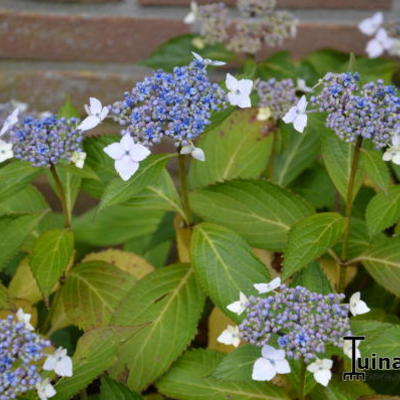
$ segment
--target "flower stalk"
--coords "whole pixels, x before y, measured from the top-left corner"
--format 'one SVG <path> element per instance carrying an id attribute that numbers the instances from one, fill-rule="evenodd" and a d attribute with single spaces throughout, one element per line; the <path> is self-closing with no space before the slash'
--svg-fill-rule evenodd
<path id="1" fill-rule="evenodd" d="M 189 200 L 188 189 L 187 179 L 186 166 L 186 155 L 178 154 L 179 187 L 179 191 L 183 209 L 185 217 L 186 226 L 189 227 L 193 224 L 193 220 L 192 213 Z"/>
<path id="2" fill-rule="evenodd" d="M 352 215 L 354 196 L 354 189 L 356 176 L 358 169 L 361 153 L 362 142 L 362 138 L 360 135 L 357 139 L 354 151 L 350 174 L 347 191 L 346 201 L 345 208 L 345 218 L 346 216 L 343 238 L 341 257 L 341 263 L 339 272 L 339 276 L 338 291 L 342 293 L 345 289 L 345 284 L 347 268 L 348 249 Z"/>
<path id="3" fill-rule="evenodd" d="M 305 392 L 306 374 L 306 364 L 303 359 L 301 362 L 300 376 L 299 385 L 299 400 L 304 400 L 305 398 Z"/>
<path id="4" fill-rule="evenodd" d="M 67 230 L 71 228 L 71 213 L 68 207 L 65 191 L 55 166 L 51 164 L 50 169 L 50 171 L 56 185 L 57 189 L 56 193 L 60 200 L 64 217 L 64 226 Z"/>

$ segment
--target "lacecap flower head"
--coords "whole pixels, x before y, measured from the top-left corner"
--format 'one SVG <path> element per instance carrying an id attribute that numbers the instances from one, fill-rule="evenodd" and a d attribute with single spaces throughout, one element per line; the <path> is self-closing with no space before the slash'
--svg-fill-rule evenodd
<path id="1" fill-rule="evenodd" d="M 9 140 L 12 146 L 14 157 L 18 159 L 30 162 L 33 166 L 40 167 L 55 165 L 61 160 L 70 161 L 75 152 L 82 152 L 83 132 L 78 129 L 79 120 L 76 118 L 59 118 L 54 115 L 36 118 L 28 116 L 14 126 L 9 132 Z"/>

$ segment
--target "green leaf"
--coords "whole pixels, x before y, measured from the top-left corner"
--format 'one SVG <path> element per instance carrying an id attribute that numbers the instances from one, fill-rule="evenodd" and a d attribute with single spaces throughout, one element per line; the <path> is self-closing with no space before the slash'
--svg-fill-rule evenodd
<path id="1" fill-rule="evenodd" d="M 366 174 L 372 181 L 375 184 L 382 190 L 386 192 L 391 180 L 388 165 L 382 159 L 382 153 L 375 150 L 362 149 L 361 158 L 360 160 L 361 164 L 361 168 L 363 168 Z"/>
<path id="2" fill-rule="evenodd" d="M 225 381 L 217 379 L 211 377 L 211 374 L 223 359 L 224 355 L 218 352 L 210 350 L 199 349 L 187 352 L 175 363 L 168 373 L 161 378 L 157 383 L 159 391 L 169 397 L 180 400 L 224 400 L 228 399 L 243 400 L 288 400 L 289 398 L 282 389 L 268 382 L 247 382 Z"/>
<path id="3" fill-rule="evenodd" d="M 69 400 L 85 388 L 115 362 L 119 345 L 142 329 L 142 326 L 128 328 L 112 327 L 97 329 L 86 333 L 79 339 L 76 351 L 73 357 L 74 372 L 73 377 L 61 378 L 55 386 L 57 393 L 52 400 Z"/>
<path id="4" fill-rule="evenodd" d="M 258 65 L 258 74 L 260 78 L 264 79 L 268 79 L 272 77 L 279 79 L 295 78 L 297 74 L 297 69 L 296 65 L 292 62 L 290 53 L 287 51 L 279 51 L 274 54 L 263 61 Z"/>
<path id="5" fill-rule="evenodd" d="M 136 284 L 137 280 L 130 274 L 113 265 L 100 261 L 92 261 L 83 263 L 72 269 L 69 274 L 62 291 L 65 308 L 68 318 L 76 325 L 85 330 L 106 326 L 112 318 L 113 314 L 123 297 L 128 294 L 131 288 Z"/>
<path id="6" fill-rule="evenodd" d="M 95 172 L 100 181 L 91 179 L 83 179 L 82 186 L 83 190 L 85 191 L 93 197 L 100 198 L 103 192 L 105 187 L 111 180 L 115 178 L 115 173 L 114 160 L 104 152 L 104 148 L 110 144 L 120 140 L 120 135 L 103 135 L 99 137 L 87 137 L 83 143 L 83 148 L 87 155 L 85 165 Z"/>
<path id="7" fill-rule="evenodd" d="M 9 307 L 9 297 L 7 288 L 2 284 L 0 282 L 0 309 L 5 309 Z"/>
<path id="8" fill-rule="evenodd" d="M 378 241 L 368 250 L 359 256 L 356 260 L 361 261 L 371 276 L 382 286 L 390 292 L 400 297 L 400 238 L 386 238 L 388 239 Z"/>
<path id="9" fill-rule="evenodd" d="M 7 165 L 0 168 L 0 180 L 1 184 L 0 191 L 0 202 L 8 199 L 8 197 L 13 196 L 18 191 L 22 189 L 32 182 L 33 179 L 43 171 L 41 168 L 33 167 L 30 163 L 21 161 L 13 161 Z"/>
<path id="10" fill-rule="evenodd" d="M 129 387 L 134 390 L 141 391 L 166 371 L 174 360 L 183 352 L 193 338 L 197 331 L 197 325 L 204 306 L 205 298 L 195 278 L 193 269 L 185 265 L 176 265 L 156 270 L 144 278 L 122 299 L 113 319 L 114 324 L 124 326 L 147 324 L 142 330 L 125 344 L 122 349 L 122 355 L 115 370 L 116 374 L 127 366 L 130 372 L 127 381 Z"/>
<path id="11" fill-rule="evenodd" d="M 400 325 L 395 324 L 383 323 L 378 321 L 364 320 L 352 321 L 352 331 L 354 330 L 355 334 L 365 336 L 365 340 L 361 342 L 360 347 L 361 354 L 366 356 L 372 353 L 377 354 L 377 357 L 390 357 L 388 358 L 398 357 L 400 353 Z"/>
<path id="12" fill-rule="evenodd" d="M 84 164 L 83 168 L 79 168 L 73 164 L 69 163 L 70 164 L 59 164 L 58 167 L 59 169 L 76 176 L 82 178 L 88 179 L 101 180 L 100 179 L 92 168 L 86 163 Z"/>
<path id="13" fill-rule="evenodd" d="M 337 137 L 333 132 L 329 134 L 325 135 L 322 141 L 322 154 L 324 162 L 330 177 L 343 199 L 346 199 L 348 184 L 350 179 L 352 163 L 355 146 L 349 143 L 346 143 Z M 355 179 L 353 195 L 353 199 L 355 198 L 363 182 L 363 173 L 361 169 L 358 169 Z"/>
<path id="14" fill-rule="evenodd" d="M 137 392 L 133 392 L 121 383 L 114 380 L 104 375 L 101 380 L 101 391 L 98 400 L 141 400 L 142 398 Z"/>
<path id="15" fill-rule="evenodd" d="M 293 287 L 299 286 L 303 286 L 311 291 L 323 294 L 327 294 L 332 293 L 332 288 L 330 282 L 318 263 L 313 262 L 295 274 L 292 284 Z"/>
<path id="16" fill-rule="evenodd" d="M 24 189 L 18 191 L 0 203 L 0 215 L 17 214 L 30 214 L 39 213 L 44 211 L 50 208 L 40 191 L 35 187 L 31 185 L 27 185 Z"/>
<path id="17" fill-rule="evenodd" d="M 226 381 L 236 381 L 241 382 L 252 381 L 252 374 L 253 366 L 256 360 L 261 357 L 261 349 L 254 345 L 247 344 L 229 353 L 225 356 L 212 374 L 212 377 Z"/>
<path id="18" fill-rule="evenodd" d="M 127 206 L 112 206 L 99 213 L 97 209 L 93 209 L 75 219 L 73 224 L 76 241 L 82 242 L 96 246 L 111 246 L 123 243 L 131 239 L 140 237 L 144 235 L 151 234 L 155 231 L 165 215 L 163 211 L 144 210 Z"/>
<path id="19" fill-rule="evenodd" d="M 327 387 L 317 384 L 315 388 L 310 395 L 311 400 L 353 400 L 357 399 L 361 400 L 363 397 L 375 393 L 366 383 L 354 381 L 355 382 L 345 381 L 347 382 L 332 380 Z"/>
<path id="20" fill-rule="evenodd" d="M 179 196 L 172 178 L 166 169 L 164 169 L 161 174 L 158 182 L 150 185 L 143 191 L 134 196 L 131 200 L 126 203 L 126 205 L 143 209 L 155 210 L 172 211 L 176 212 L 184 218 L 184 213 Z"/>
<path id="21" fill-rule="evenodd" d="M 291 189 L 300 195 L 318 209 L 333 209 L 335 202 L 336 190 L 331 180 L 324 167 L 318 163 L 311 168 L 307 170 L 291 185 Z"/>
<path id="22" fill-rule="evenodd" d="M 336 50 L 328 49 L 320 50 L 311 53 L 304 59 L 312 64 L 315 69 L 320 77 L 323 77 L 326 73 L 331 72 L 342 72 L 344 66 L 348 67 L 348 54 Z"/>
<path id="23" fill-rule="evenodd" d="M 300 197 L 278 186 L 262 180 L 237 180 L 216 185 L 195 191 L 190 197 L 192 207 L 195 212 L 208 222 L 213 222 L 233 230 L 242 236 L 254 247 L 277 251 L 283 250 L 286 246 L 288 232 L 292 225 L 313 213 L 312 207 Z"/>
<path id="24" fill-rule="evenodd" d="M 290 230 L 287 249 L 285 253 L 284 266 L 282 274 L 282 279 L 286 279 L 322 255 L 338 241 L 342 235 L 345 221 L 343 217 L 336 213 L 320 213 L 308 217 L 294 225 Z"/>
<path id="25" fill-rule="evenodd" d="M 260 176 L 266 167 L 271 148 L 272 137 L 267 135 L 264 131 L 265 125 L 255 119 L 257 111 L 253 110 L 236 110 L 218 126 L 204 134 L 200 138 L 197 145 L 204 150 L 206 157 L 206 162 L 193 161 L 189 173 L 189 181 L 192 188 L 202 187 L 212 183 L 219 182 L 236 178 L 256 178 Z"/>
<path id="26" fill-rule="evenodd" d="M 281 186 L 287 186 L 307 168 L 313 163 L 320 150 L 320 140 L 321 132 L 326 131 L 325 125 L 320 115 L 316 114 L 312 114 L 307 128 L 304 134 L 300 134 L 293 129 L 292 125 L 282 123 L 277 133 L 284 146 L 283 151 L 278 154 L 274 167 L 273 182 Z"/>
<path id="27" fill-rule="evenodd" d="M 72 258 L 74 247 L 74 236 L 71 230 L 51 230 L 41 235 L 37 240 L 32 251 L 29 262 L 33 274 L 44 297 L 47 299 L 59 279 L 64 273 Z"/>
<path id="28" fill-rule="evenodd" d="M 395 224 L 399 222 L 400 218 L 400 186 L 397 185 L 388 187 L 387 193 L 381 192 L 375 195 L 368 204 L 366 211 L 366 221 L 369 233 L 371 237 Z"/>
<path id="29" fill-rule="evenodd" d="M 60 109 L 57 115 L 58 118 L 67 118 L 67 119 L 75 117 L 76 118 L 80 118 L 80 115 L 78 111 L 73 104 L 70 96 L 67 96 L 67 97 L 64 103 Z"/>
<path id="30" fill-rule="evenodd" d="M 206 45 L 204 49 L 198 49 L 193 44 L 193 40 L 200 37 L 194 34 L 188 34 L 184 35 L 181 35 L 167 41 L 151 54 L 152 55 L 141 63 L 155 69 L 162 69 L 166 71 L 172 71 L 174 67 L 186 65 L 193 61 L 192 50 L 207 58 L 224 61 L 229 61 L 233 58 L 233 53 L 228 51 L 220 44 L 209 46 L 211 45 Z"/>
<path id="31" fill-rule="evenodd" d="M 242 292 L 247 295 L 257 294 L 252 284 L 269 281 L 269 275 L 263 263 L 254 255 L 250 246 L 236 233 L 220 226 L 207 223 L 203 223 L 195 227 L 192 238 L 191 251 L 192 263 L 199 277 L 202 286 L 213 301 L 221 310 L 235 320 L 239 319 L 237 315 L 228 311 L 226 306 L 239 299 L 239 293 Z"/>
<path id="32" fill-rule="evenodd" d="M 9 260 L 16 255 L 21 246 L 36 227 L 43 215 L 42 213 L 38 215 L 27 215 L 16 217 L 10 217 L 8 216 L 0 217 L 0 270 L 4 268 Z"/>
<path id="33" fill-rule="evenodd" d="M 175 154 L 159 154 L 157 155 L 150 156 L 141 163 L 139 169 L 129 181 L 125 182 L 119 177 L 112 180 L 106 187 L 99 206 L 98 211 L 100 211 L 106 207 L 123 203 L 131 199 L 138 193 L 150 185 L 157 182 L 166 164 Z"/>

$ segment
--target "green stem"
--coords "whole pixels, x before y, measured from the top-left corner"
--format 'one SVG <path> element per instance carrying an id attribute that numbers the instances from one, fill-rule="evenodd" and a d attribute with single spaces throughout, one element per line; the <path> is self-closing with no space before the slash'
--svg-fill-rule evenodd
<path id="1" fill-rule="evenodd" d="M 68 208 L 65 192 L 61 181 L 57 173 L 55 165 L 51 165 L 50 169 L 51 173 L 56 185 L 57 189 L 57 194 L 61 202 L 63 214 L 64 214 L 64 227 L 68 229 L 72 228 L 71 227 L 71 215 Z"/>
<path id="2" fill-rule="evenodd" d="M 276 155 L 277 145 L 277 132 L 275 129 L 272 133 L 272 138 L 271 151 L 270 156 L 268 162 L 268 170 L 269 176 L 271 180 L 273 179 L 274 167 Z"/>
<path id="3" fill-rule="evenodd" d="M 191 226 L 193 224 L 193 220 L 192 213 L 189 200 L 188 191 L 187 177 L 186 170 L 186 159 L 185 155 L 179 154 L 178 153 L 179 175 L 179 180 L 180 186 L 179 191 L 186 222 L 187 226 Z"/>
<path id="4" fill-rule="evenodd" d="M 349 238 L 350 233 L 352 212 L 353 206 L 354 188 L 355 180 L 359 164 L 361 152 L 362 142 L 362 137 L 358 137 L 355 147 L 351 168 L 347 191 L 346 201 L 345 208 L 345 216 L 346 218 L 344 230 L 343 239 L 341 256 L 342 264 L 340 267 L 338 290 L 341 294 L 345 289 L 345 282 L 347 269 L 347 265 Z"/>
<path id="5" fill-rule="evenodd" d="M 303 359 L 301 362 L 301 363 L 299 387 L 299 400 L 304 400 L 305 398 L 305 392 L 306 374 L 306 365 Z"/>

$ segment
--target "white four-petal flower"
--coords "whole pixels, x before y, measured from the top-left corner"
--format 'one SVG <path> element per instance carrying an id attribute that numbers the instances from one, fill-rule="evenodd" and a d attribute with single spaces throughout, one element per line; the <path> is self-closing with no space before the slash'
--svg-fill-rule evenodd
<path id="1" fill-rule="evenodd" d="M 195 22 L 197 18 L 199 8 L 196 2 L 197 1 L 191 1 L 190 8 L 190 12 L 185 16 L 184 21 L 187 24 L 191 24 Z"/>
<path id="2" fill-rule="evenodd" d="M 223 344 L 227 345 L 231 345 L 235 347 L 238 347 L 240 343 L 240 335 L 239 328 L 238 326 L 234 326 L 228 325 L 227 327 L 220 335 L 217 339 L 217 341 Z"/>
<path id="3" fill-rule="evenodd" d="M 58 376 L 65 377 L 73 377 L 73 369 L 72 360 L 67 354 L 67 350 L 60 347 L 53 354 L 48 356 L 42 368 L 47 371 L 54 371 Z"/>
<path id="4" fill-rule="evenodd" d="M 258 358 L 254 364 L 252 374 L 252 379 L 256 381 L 269 381 L 274 378 L 277 373 L 282 374 L 290 373 L 291 370 L 288 362 L 285 358 L 285 351 L 281 349 L 276 349 L 268 345 L 264 345 L 262 349 L 262 357 Z"/>
<path id="5" fill-rule="evenodd" d="M 370 58 L 375 58 L 379 57 L 386 51 L 390 51 L 394 44 L 393 38 L 389 37 L 385 29 L 380 28 L 374 38 L 369 41 L 366 48 L 367 53 Z"/>
<path id="6" fill-rule="evenodd" d="M 123 180 L 126 181 L 132 177 L 139 167 L 139 162 L 150 156 L 150 151 L 142 145 L 135 143 L 132 137 L 128 134 L 124 135 L 119 143 L 113 143 L 107 146 L 103 149 L 105 153 L 115 160 L 115 169 Z"/>
<path id="7" fill-rule="evenodd" d="M 22 308 L 19 308 L 16 315 L 19 322 L 23 323 L 26 329 L 32 331 L 34 330 L 34 328 L 31 324 L 30 322 L 31 318 L 31 314 L 25 313 L 24 312 Z"/>
<path id="8" fill-rule="evenodd" d="M 257 291 L 261 294 L 267 293 L 276 289 L 281 285 L 281 280 L 279 276 L 268 283 L 263 283 L 255 284 L 253 285 Z"/>
<path id="9" fill-rule="evenodd" d="M 319 383 L 324 386 L 327 386 L 332 377 L 332 374 L 331 369 L 333 365 L 333 364 L 332 360 L 328 359 L 315 359 L 317 360 L 307 366 L 307 370 L 312 373 L 313 373 L 314 379 Z"/>
<path id="10" fill-rule="evenodd" d="M 226 86 L 229 91 L 227 96 L 229 101 L 231 105 L 237 106 L 241 108 L 247 108 L 251 107 L 251 102 L 250 95 L 252 91 L 253 85 L 253 81 L 248 79 L 242 79 L 238 80 L 232 75 L 228 73 L 226 77 Z"/>
<path id="11" fill-rule="evenodd" d="M 400 165 L 400 134 L 396 133 L 392 138 L 392 146 L 388 148 L 385 152 L 382 157 L 384 161 L 392 161 L 395 165 Z"/>
<path id="12" fill-rule="evenodd" d="M 186 145 L 188 146 L 183 146 L 180 152 L 180 154 L 186 155 L 189 154 L 195 159 L 199 160 L 200 161 L 204 161 L 206 160 L 204 152 L 201 148 L 196 147 L 193 145 Z"/>
<path id="13" fill-rule="evenodd" d="M 227 308 L 230 311 L 238 315 L 240 315 L 246 308 L 246 304 L 248 303 L 248 299 L 246 296 L 246 295 L 241 292 L 240 291 L 239 300 L 228 305 Z"/>
<path id="14" fill-rule="evenodd" d="M 77 168 L 83 169 L 84 165 L 87 155 L 85 152 L 79 152 L 76 151 L 72 154 L 71 161 Z"/>
<path id="15" fill-rule="evenodd" d="M 366 35 L 371 36 L 375 34 L 382 25 L 384 20 L 382 12 L 377 12 L 371 17 L 367 18 L 360 22 L 358 26 L 361 32 L 365 34 Z"/>
<path id="16" fill-rule="evenodd" d="M 13 157 L 13 155 L 12 144 L 7 142 L 0 139 L 0 163 L 1 163 Z"/>
<path id="17" fill-rule="evenodd" d="M 350 311 L 353 316 L 364 314 L 369 312 L 371 310 L 370 309 L 365 302 L 361 300 L 361 293 L 359 292 L 355 292 L 350 298 Z"/>
<path id="18" fill-rule="evenodd" d="M 92 129 L 98 125 L 108 116 L 109 110 L 107 107 L 103 107 L 101 102 L 97 99 L 92 97 L 89 100 L 89 106 L 85 104 L 85 109 L 88 115 L 79 125 L 77 128 L 82 131 L 86 131 Z"/>
<path id="19" fill-rule="evenodd" d="M 203 58 L 202 56 L 195 52 L 192 52 L 192 54 L 195 58 L 197 60 L 203 63 L 207 66 L 209 65 L 212 66 L 221 66 L 226 65 L 226 62 L 216 60 L 212 60 L 207 58 Z"/>
<path id="20" fill-rule="evenodd" d="M 47 400 L 47 399 L 52 397 L 56 394 L 56 390 L 54 388 L 51 384 L 49 379 L 44 379 L 36 384 L 36 388 L 38 396 L 39 396 L 40 400 Z"/>
<path id="21" fill-rule="evenodd" d="M 306 113 L 307 105 L 308 103 L 305 96 L 302 96 L 298 103 L 290 109 L 287 113 L 283 118 L 283 121 L 288 124 L 293 124 L 294 127 L 298 132 L 303 133 L 305 128 L 307 125 L 308 117 Z"/>
<path id="22" fill-rule="evenodd" d="M 17 107 L 6 119 L 4 122 L 2 127 L 0 131 L 0 137 L 4 135 L 8 130 L 18 122 L 18 115 L 20 110 L 21 109 Z"/>

